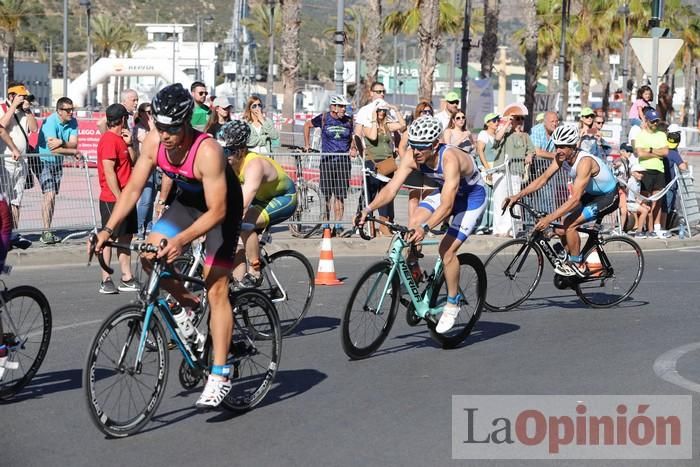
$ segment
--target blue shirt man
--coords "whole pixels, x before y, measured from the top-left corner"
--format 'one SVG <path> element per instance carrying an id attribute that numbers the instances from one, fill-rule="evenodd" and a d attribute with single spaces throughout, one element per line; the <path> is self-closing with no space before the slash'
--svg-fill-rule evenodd
<path id="1" fill-rule="evenodd" d="M 353 127 L 353 119 L 345 114 L 341 115 L 334 112 L 329 112 L 318 115 L 311 120 L 311 125 L 316 128 L 321 128 L 321 148 L 323 153 L 345 153 L 349 152 L 351 146 Z"/>
<path id="2" fill-rule="evenodd" d="M 40 164 L 37 175 L 44 195 L 43 200 L 42 218 L 43 230 L 40 241 L 46 244 L 53 244 L 62 241 L 50 230 L 55 204 L 55 198 L 59 191 L 63 172 L 63 156 L 70 155 L 79 158 L 80 154 L 77 148 L 78 142 L 78 128 L 77 121 L 73 116 L 74 107 L 72 100 L 66 97 L 60 97 L 57 102 L 56 112 L 48 117 L 41 127 L 38 140 L 38 150 L 40 157 Z"/>

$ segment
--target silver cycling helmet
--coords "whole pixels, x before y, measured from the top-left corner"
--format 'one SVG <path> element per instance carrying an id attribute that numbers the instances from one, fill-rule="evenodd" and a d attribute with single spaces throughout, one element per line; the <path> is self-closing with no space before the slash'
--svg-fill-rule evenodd
<path id="1" fill-rule="evenodd" d="M 575 125 L 571 124 L 565 124 L 557 127 L 554 131 L 551 138 L 554 145 L 559 146 L 574 146 L 578 143 L 580 138 L 578 129 Z"/>
<path id="2" fill-rule="evenodd" d="M 408 141 L 411 146 L 422 146 L 426 147 L 437 141 L 443 131 L 442 123 L 436 118 L 432 116 L 423 116 L 413 121 L 413 122 L 408 129 Z"/>
<path id="3" fill-rule="evenodd" d="M 350 104 L 343 95 L 334 95 L 330 97 L 329 105 L 341 105 L 346 106 Z"/>
<path id="4" fill-rule="evenodd" d="M 232 121 L 225 123 L 217 133 L 216 138 L 219 143 L 225 148 L 230 149 L 240 149 L 246 147 L 247 142 L 251 132 L 250 127 L 246 122 L 239 120 L 232 120 Z"/>

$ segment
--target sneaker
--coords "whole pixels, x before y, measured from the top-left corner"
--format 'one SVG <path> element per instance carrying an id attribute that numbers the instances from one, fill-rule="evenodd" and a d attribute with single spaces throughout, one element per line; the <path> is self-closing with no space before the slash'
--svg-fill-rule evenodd
<path id="1" fill-rule="evenodd" d="M 460 310 L 460 304 L 454 304 L 447 302 L 444 307 L 442 314 L 438 323 L 435 329 L 437 333 L 442 334 L 450 330 L 454 326 L 456 318 Z"/>
<path id="2" fill-rule="evenodd" d="M 213 375 L 209 375 L 203 392 L 195 404 L 198 409 L 209 409 L 217 407 L 224 399 L 231 389 L 232 385 L 229 379 L 222 379 Z"/>
<path id="3" fill-rule="evenodd" d="M 657 231 L 652 231 L 654 232 L 650 232 L 647 234 L 647 238 L 652 239 L 656 239 L 660 238 Z"/>
<path id="4" fill-rule="evenodd" d="M 577 267 L 566 261 L 560 261 L 554 269 L 554 272 L 559 275 L 569 277 L 577 275 L 576 271 Z"/>
<path id="5" fill-rule="evenodd" d="M 672 237 L 672 234 L 666 230 L 661 230 L 656 232 L 656 238 L 663 239 L 667 239 Z"/>
<path id="6" fill-rule="evenodd" d="M 139 290 L 139 283 L 132 277 L 131 279 L 127 281 L 121 280 L 118 289 L 120 291 L 128 292 L 137 291 Z"/>
<path id="7" fill-rule="evenodd" d="M 646 239 L 647 237 L 647 236 L 646 232 L 641 231 L 639 232 L 634 233 L 634 238 L 639 239 Z"/>
<path id="8" fill-rule="evenodd" d="M 249 273 L 246 273 L 241 281 L 237 283 L 239 289 L 245 289 L 256 288 L 260 286 L 262 282 L 262 275 L 258 276 L 257 277 Z"/>
<path id="9" fill-rule="evenodd" d="M 108 278 L 101 282 L 99 290 L 99 293 L 104 294 L 115 294 L 119 293 L 113 282 L 111 278 Z"/>
<path id="10" fill-rule="evenodd" d="M 47 231 L 43 231 L 41 235 L 40 240 L 42 243 L 47 244 L 53 244 L 60 243 L 62 239 L 51 232 Z"/>
<path id="11" fill-rule="evenodd" d="M 3 356 L 5 357 L 0 357 L 0 380 L 2 380 L 4 373 L 6 369 L 14 370 L 19 368 L 19 362 L 17 362 L 9 361 L 9 357 L 7 356 Z"/>
<path id="12" fill-rule="evenodd" d="M 20 249 L 24 250 L 28 248 L 32 245 L 32 241 L 18 234 L 11 239 L 11 244 L 12 248 Z"/>

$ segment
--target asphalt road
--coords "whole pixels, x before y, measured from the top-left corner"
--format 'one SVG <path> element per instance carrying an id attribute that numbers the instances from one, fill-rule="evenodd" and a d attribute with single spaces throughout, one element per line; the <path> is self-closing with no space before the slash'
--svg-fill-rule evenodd
<path id="1" fill-rule="evenodd" d="M 516 312 L 484 315 L 465 345 L 449 352 L 436 347 L 425 327 L 411 328 L 398 318 L 388 340 L 372 359 L 351 363 L 341 351 L 339 329 L 341 314 L 356 278 L 374 258 L 350 257 L 336 258 L 337 274 L 348 277 L 344 286 L 317 288 L 313 308 L 298 333 L 284 340 L 282 364 L 275 384 L 262 405 L 238 417 L 223 411 L 199 413 L 193 407 L 199 391 L 183 391 L 176 378 L 180 357 L 171 352 L 170 378 L 164 398 L 152 422 L 142 432 L 126 439 L 108 440 L 95 429 L 88 416 L 81 379 L 87 348 L 100 322 L 110 311 L 130 299 L 131 295 L 99 296 L 97 267 L 19 268 L 7 280 L 8 285 L 32 283 L 44 290 L 53 308 L 54 329 L 48 356 L 31 385 L 15 402 L 1 405 L 0 466 L 66 465 L 73 466 L 151 465 L 368 466 L 516 465 L 597 466 L 696 466 L 700 457 L 700 438 L 694 430 L 693 460 L 615 461 L 453 460 L 451 444 L 451 395 L 570 394 L 624 394 L 693 395 L 700 390 L 700 346 L 686 346 L 700 341 L 696 288 L 700 248 L 646 252 L 647 268 L 643 282 L 631 301 L 613 310 L 591 310 L 582 305 L 573 294 L 553 288 L 549 266 L 533 298 Z M 678 364 L 673 383 L 659 377 L 653 367 L 676 358 Z M 699 404 L 693 402 L 693 418 L 698 422 Z M 685 345 L 685 350 L 674 354 L 673 350 Z"/>

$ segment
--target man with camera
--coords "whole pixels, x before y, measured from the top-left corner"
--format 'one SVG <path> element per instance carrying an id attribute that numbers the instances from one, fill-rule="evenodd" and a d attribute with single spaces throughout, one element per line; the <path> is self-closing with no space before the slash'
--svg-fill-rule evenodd
<path id="1" fill-rule="evenodd" d="M 20 210 L 23 193 L 27 186 L 31 187 L 31 176 L 24 155 L 33 152 L 33 148 L 30 148 L 29 139 L 30 132 L 38 132 L 38 123 L 30 108 L 34 98 L 23 84 L 18 82 L 10 82 L 7 91 L 7 102 L 0 104 L 0 125 L 8 132 L 12 145 L 0 140 L 0 151 L 2 158 L 0 177 L 4 185 L 2 191 L 9 195 L 15 229 L 19 222 Z M 30 241 L 17 234 L 12 237 L 12 242 L 15 247 L 26 248 L 31 245 Z"/>

